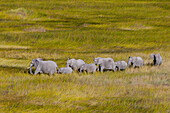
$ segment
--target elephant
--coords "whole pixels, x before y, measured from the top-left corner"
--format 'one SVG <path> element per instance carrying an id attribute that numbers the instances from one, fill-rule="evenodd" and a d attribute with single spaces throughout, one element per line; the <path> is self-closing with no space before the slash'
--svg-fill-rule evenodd
<path id="1" fill-rule="evenodd" d="M 93 63 L 91 64 L 83 64 L 80 69 L 80 72 L 85 71 L 83 72 L 91 73 L 89 72 L 95 73 L 97 68 L 97 66 Z"/>
<path id="2" fill-rule="evenodd" d="M 118 61 L 114 62 L 114 70 L 115 72 L 117 68 L 120 72 L 120 70 L 125 70 L 127 66 L 127 63 L 124 61 Z"/>
<path id="3" fill-rule="evenodd" d="M 73 72 L 72 68 L 68 67 L 61 67 L 63 68 L 59 68 L 57 72 L 57 73 L 62 74 L 71 74 Z"/>
<path id="4" fill-rule="evenodd" d="M 98 57 L 93 59 L 95 60 L 93 62 L 94 64 L 99 66 L 98 70 L 101 72 L 103 72 L 104 68 L 106 70 L 114 70 L 114 60 L 113 59 L 108 57 L 109 58 L 104 58 Z"/>
<path id="5" fill-rule="evenodd" d="M 133 66 L 134 69 L 137 65 L 137 67 L 142 67 L 143 65 L 143 61 L 141 57 L 133 57 L 129 56 L 128 63 L 128 68 L 130 65 L 134 65 Z"/>
<path id="6" fill-rule="evenodd" d="M 77 59 L 70 59 L 68 58 L 66 63 L 66 67 L 70 67 L 74 70 L 76 71 L 80 70 L 81 66 L 86 63 L 82 60 L 81 59 L 75 60 Z"/>
<path id="7" fill-rule="evenodd" d="M 33 59 L 30 64 L 29 66 L 30 70 L 31 75 L 32 74 L 32 70 L 31 69 L 33 65 L 35 67 L 35 71 L 34 75 L 39 74 L 37 73 L 41 73 L 50 74 L 51 75 L 56 73 L 57 72 L 56 68 L 58 68 L 56 63 L 52 61 L 42 61 L 44 60 L 37 58 L 39 59 Z"/>
<path id="8" fill-rule="evenodd" d="M 158 66 L 162 64 L 162 58 L 159 53 L 157 54 L 155 54 L 151 53 L 150 56 L 151 60 L 152 58 L 153 60 L 154 65 L 158 65 Z"/>

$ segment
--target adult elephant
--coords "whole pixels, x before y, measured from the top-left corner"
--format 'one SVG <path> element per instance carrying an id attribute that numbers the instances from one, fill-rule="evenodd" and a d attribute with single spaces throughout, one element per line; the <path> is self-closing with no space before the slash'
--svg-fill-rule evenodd
<path id="1" fill-rule="evenodd" d="M 56 63 L 52 61 L 43 61 L 42 59 L 38 58 L 37 59 L 33 59 L 30 64 L 29 67 L 31 75 L 32 73 L 33 75 L 32 70 L 33 65 L 35 67 L 35 71 L 34 75 L 39 74 L 37 73 L 41 73 L 50 74 L 51 75 L 56 73 L 57 72 L 56 68 L 58 68 Z"/>
<path id="2" fill-rule="evenodd" d="M 154 60 L 153 61 L 154 65 L 158 65 L 158 66 L 162 64 L 162 58 L 159 53 L 157 54 L 152 54 L 154 53 L 150 54 L 150 58 Z"/>
<path id="3" fill-rule="evenodd" d="M 70 67 L 74 70 L 76 71 L 80 70 L 81 66 L 86 63 L 82 60 L 81 59 L 75 60 L 77 59 L 70 59 L 68 58 L 66 63 L 66 67 Z"/>
<path id="4" fill-rule="evenodd" d="M 109 58 L 104 58 L 99 57 L 95 58 L 93 62 L 94 64 L 99 66 L 98 70 L 101 72 L 103 72 L 104 68 L 106 70 L 114 70 L 114 60 L 113 59 L 108 57 Z"/>
<path id="5" fill-rule="evenodd" d="M 143 65 L 143 61 L 141 57 L 133 57 L 129 56 L 128 63 L 128 68 L 131 64 L 133 67 L 133 68 L 138 67 L 142 67 Z"/>

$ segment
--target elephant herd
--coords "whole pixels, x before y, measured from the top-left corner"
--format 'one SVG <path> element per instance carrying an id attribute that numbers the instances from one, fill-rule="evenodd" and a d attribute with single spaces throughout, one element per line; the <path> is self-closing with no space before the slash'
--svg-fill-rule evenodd
<path id="1" fill-rule="evenodd" d="M 94 73 L 97 71 L 103 72 L 103 70 L 111 70 L 115 72 L 116 71 L 124 70 L 131 65 L 134 67 L 132 68 L 138 67 L 142 67 L 143 65 L 143 61 L 141 57 L 133 57 L 129 56 L 128 61 L 128 63 L 127 63 L 124 61 L 119 61 L 113 62 L 115 61 L 111 58 L 102 58 L 100 57 L 94 58 L 93 63 L 89 64 L 86 64 L 83 60 L 79 59 L 78 60 L 74 59 L 67 59 L 66 63 L 66 67 L 58 68 L 57 64 L 55 62 L 51 61 L 43 61 L 41 58 L 33 59 L 30 64 L 29 67 L 30 74 L 34 74 L 32 72 L 32 68 L 34 65 L 35 70 L 34 75 L 39 74 L 37 73 L 42 74 L 42 73 L 51 75 L 56 73 L 63 74 L 70 74 L 74 71 L 79 71 L 81 74 L 81 72 Z M 150 54 L 150 58 L 153 60 L 153 64 L 158 66 L 161 65 L 162 61 L 162 58 L 159 53 L 157 54 L 152 54 L 154 53 Z"/>

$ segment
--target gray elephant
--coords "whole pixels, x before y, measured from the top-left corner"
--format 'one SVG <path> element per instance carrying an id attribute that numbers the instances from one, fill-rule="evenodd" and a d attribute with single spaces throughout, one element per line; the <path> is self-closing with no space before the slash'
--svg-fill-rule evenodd
<path id="1" fill-rule="evenodd" d="M 141 57 L 133 57 L 129 56 L 128 63 L 128 68 L 131 64 L 133 67 L 133 68 L 138 67 L 142 67 L 143 65 L 143 61 Z"/>
<path id="2" fill-rule="evenodd" d="M 114 70 L 114 60 L 111 58 L 104 58 L 99 57 L 95 58 L 93 62 L 94 64 L 99 66 L 98 70 L 101 72 L 103 72 L 104 68 L 106 70 Z"/>
<path id="3" fill-rule="evenodd" d="M 32 67 L 34 66 L 35 67 L 35 71 L 34 75 L 39 74 L 37 73 L 41 73 L 50 74 L 51 75 L 56 73 L 56 71 L 57 73 L 56 68 L 58 68 L 56 63 L 52 61 L 43 61 L 43 60 L 39 58 L 37 59 L 33 59 L 30 64 L 29 66 L 31 75 L 32 73 Z"/>
<path id="4" fill-rule="evenodd" d="M 85 62 L 83 60 L 79 59 L 78 60 L 74 59 L 70 59 L 68 58 L 66 63 L 66 67 L 70 67 L 74 70 L 76 71 L 80 69 L 83 64 L 85 64 Z"/>
<path id="5" fill-rule="evenodd" d="M 150 58 L 154 60 L 153 61 L 154 65 L 158 65 L 158 66 L 162 64 L 162 58 L 159 53 L 157 54 L 152 54 L 154 53 L 150 54 Z"/>
<path id="6" fill-rule="evenodd" d="M 80 69 L 80 72 L 85 71 L 83 72 L 91 73 L 89 72 L 95 73 L 97 68 L 97 66 L 93 63 L 91 64 L 83 64 Z"/>
<path id="7" fill-rule="evenodd" d="M 73 72 L 72 68 L 68 67 L 61 67 L 63 68 L 59 68 L 57 72 L 57 73 L 62 74 L 71 74 Z"/>
<path id="8" fill-rule="evenodd" d="M 114 62 L 114 71 L 119 70 L 120 71 L 121 70 L 125 70 L 127 66 L 127 63 L 124 61 L 118 61 Z"/>

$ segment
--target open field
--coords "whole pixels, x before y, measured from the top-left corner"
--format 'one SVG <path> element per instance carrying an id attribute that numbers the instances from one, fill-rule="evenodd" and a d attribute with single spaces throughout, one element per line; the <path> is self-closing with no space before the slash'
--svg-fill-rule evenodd
<path id="1" fill-rule="evenodd" d="M 166 113 L 170 112 L 170 25 L 170 4 L 169 0 L 100 0 L 77 0 L 73 1 L 65 0 L 60 1 L 52 0 L 47 1 L 41 0 L 28 0 L 26 3 L 21 0 L 14 1 L 12 0 L 0 0 L 0 111 L 5 112 L 97 112 L 152 112 Z M 91 63 L 95 57 L 112 57 L 114 61 L 123 60 L 127 61 L 129 56 L 140 56 L 144 59 L 144 64 L 143 68 L 138 68 L 134 69 L 130 68 L 121 72 L 109 72 L 91 74 L 87 75 L 74 72 L 72 75 L 61 75 L 57 74 L 52 76 L 45 75 L 45 74 L 33 76 L 29 74 L 27 68 L 31 60 L 38 57 L 47 60 L 52 60 L 56 62 L 59 67 L 64 67 L 66 63 L 67 58 L 83 59 L 87 63 Z M 152 61 L 149 57 L 149 53 L 160 53 L 163 59 L 163 64 L 160 66 L 153 66 L 149 65 Z"/>

